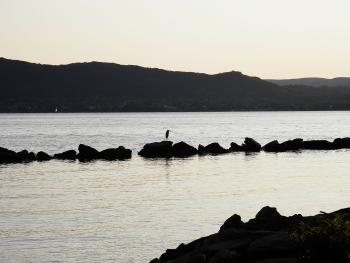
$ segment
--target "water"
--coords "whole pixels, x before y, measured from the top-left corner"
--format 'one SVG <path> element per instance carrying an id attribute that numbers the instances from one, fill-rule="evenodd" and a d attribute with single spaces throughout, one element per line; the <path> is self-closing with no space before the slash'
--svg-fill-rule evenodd
<path id="1" fill-rule="evenodd" d="M 332 211 L 350 205 L 350 178 L 348 174 L 350 159 L 350 150 L 328 151 L 306 151 L 299 153 L 261 153 L 253 154 L 235 153 L 219 156 L 192 157 L 187 159 L 147 160 L 138 157 L 136 153 L 144 143 L 162 139 L 166 129 L 171 129 L 170 138 L 174 141 L 184 140 L 194 145 L 217 141 L 227 148 L 232 140 L 240 144 L 245 136 L 252 136 L 263 144 L 274 139 L 284 140 L 300 137 L 307 139 L 329 139 L 349 136 L 350 124 L 350 112 L 241 112 L 237 113 L 155 113 L 67 114 L 0 114 L 0 146 L 18 150 L 26 149 L 34 151 L 44 150 L 50 153 L 76 148 L 80 142 L 101 149 L 123 145 L 132 149 L 134 154 L 132 160 L 115 162 L 99 161 L 88 163 L 54 161 L 39 163 L 0 165 L 0 257 L 2 262 L 116 262 L 120 263 L 147 262 L 167 249 L 217 231 L 224 220 L 234 213 L 239 213 L 245 220 L 253 217 L 260 208 L 266 205 L 277 206 L 280 212 L 286 215 L 297 213 L 312 214 L 322 211 Z"/>

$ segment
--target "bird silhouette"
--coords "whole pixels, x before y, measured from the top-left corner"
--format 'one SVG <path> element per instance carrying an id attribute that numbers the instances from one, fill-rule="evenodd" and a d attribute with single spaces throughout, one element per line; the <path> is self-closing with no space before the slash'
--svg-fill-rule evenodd
<path id="1" fill-rule="evenodd" d="M 170 130 L 167 130 L 165 134 L 166 140 L 167 140 L 169 136 Z"/>

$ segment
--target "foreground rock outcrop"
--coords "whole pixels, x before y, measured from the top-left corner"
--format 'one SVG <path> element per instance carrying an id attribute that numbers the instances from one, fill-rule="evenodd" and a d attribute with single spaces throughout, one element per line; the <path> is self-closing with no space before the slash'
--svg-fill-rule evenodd
<path id="1" fill-rule="evenodd" d="M 217 233 L 198 239 L 187 244 L 180 244 L 176 249 L 169 249 L 158 258 L 153 259 L 150 263 L 233 263 L 238 262 L 270 263 L 323 262 L 349 262 L 350 242 L 350 208 L 337 211 L 329 214 L 323 213 L 314 216 L 304 217 L 300 215 L 296 215 L 288 217 L 280 215 L 276 208 L 268 207 L 263 207 L 254 218 L 244 223 L 239 215 L 235 214 L 225 221 Z"/>

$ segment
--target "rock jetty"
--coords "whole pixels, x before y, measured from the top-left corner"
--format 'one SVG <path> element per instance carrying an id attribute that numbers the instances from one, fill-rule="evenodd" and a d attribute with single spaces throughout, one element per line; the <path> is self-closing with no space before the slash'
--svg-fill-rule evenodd
<path id="1" fill-rule="evenodd" d="M 153 259 L 150 263 L 246 263 L 250 262 L 259 263 L 290 263 L 305 262 L 309 263 L 324 262 L 349 262 L 350 242 L 350 208 L 340 210 L 328 214 L 323 212 L 317 215 L 313 216 L 304 217 L 298 214 L 289 217 L 281 215 L 276 208 L 266 206 L 261 209 L 254 218 L 246 222 L 242 221 L 240 216 L 235 214 L 228 218 L 220 228 L 218 232 L 208 236 L 200 238 L 187 244 L 180 244 L 176 249 L 169 249 L 158 258 Z"/>
<path id="2" fill-rule="evenodd" d="M 53 159 L 62 160 L 77 160 L 81 161 L 104 160 L 121 160 L 130 159 L 132 155 L 132 151 L 122 146 L 115 148 L 111 148 L 99 151 L 89 146 L 82 144 L 80 144 L 78 148 L 78 153 L 74 150 L 70 150 L 55 154 L 52 156 L 42 151 L 37 152 L 39 153 L 29 152 L 24 150 L 17 152 L 4 148 L 0 147 L 0 163 L 22 163 L 36 161 L 48 161 Z"/>
<path id="3" fill-rule="evenodd" d="M 263 146 L 258 142 L 252 138 L 246 137 L 241 145 L 231 141 L 230 148 L 225 148 L 216 142 L 211 143 L 206 146 L 200 145 L 196 148 L 182 141 L 175 144 L 171 141 L 154 142 L 145 144 L 137 154 L 145 158 L 170 158 L 172 157 L 185 158 L 197 155 L 201 156 L 206 155 L 218 155 L 236 152 L 258 152 L 262 151 L 269 152 L 282 152 L 308 150 L 329 150 L 350 149 L 350 138 L 337 138 L 332 142 L 325 140 L 304 140 L 300 138 L 286 141 L 281 143 L 276 140 L 270 142 Z M 122 146 L 115 148 L 110 148 L 100 151 L 88 145 L 80 144 L 77 151 L 73 149 L 52 155 L 52 156 L 42 151 L 36 153 L 25 150 L 17 152 L 4 148 L 0 147 L 0 163 L 16 163 L 36 161 L 47 161 L 52 159 L 65 160 L 78 160 L 82 161 L 103 160 L 119 160 L 130 159 L 132 156 L 132 151 Z"/>
<path id="4" fill-rule="evenodd" d="M 215 155 L 226 154 L 232 152 L 258 152 L 262 151 L 269 152 L 282 152 L 308 150 L 327 150 L 350 149 L 350 138 L 337 138 L 332 142 L 325 140 L 305 140 L 298 138 L 280 143 L 276 140 L 270 142 L 263 146 L 258 142 L 252 138 L 246 137 L 241 145 L 231 141 L 230 148 L 226 149 L 218 143 L 214 142 L 204 146 L 200 144 L 197 149 L 190 145 L 184 142 L 181 142 L 174 144 L 170 141 L 166 141 L 147 143 L 138 154 L 143 157 L 148 158 L 159 158 L 182 157 L 189 157 L 195 155 Z"/>

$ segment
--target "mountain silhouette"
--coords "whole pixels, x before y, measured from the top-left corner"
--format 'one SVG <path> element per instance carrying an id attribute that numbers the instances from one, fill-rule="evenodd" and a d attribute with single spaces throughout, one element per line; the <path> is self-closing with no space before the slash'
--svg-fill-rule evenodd
<path id="1" fill-rule="evenodd" d="M 0 112 L 52 112 L 56 111 L 63 112 L 110 112 L 133 111 L 201 111 L 262 110 L 309 110 L 350 109 L 350 88 L 326 88 L 316 88 L 301 86 L 286 86 L 282 87 L 256 77 L 250 77 L 236 71 L 210 75 L 201 73 L 170 71 L 154 68 L 98 62 L 78 63 L 63 65 L 45 65 L 0 58 Z"/>

